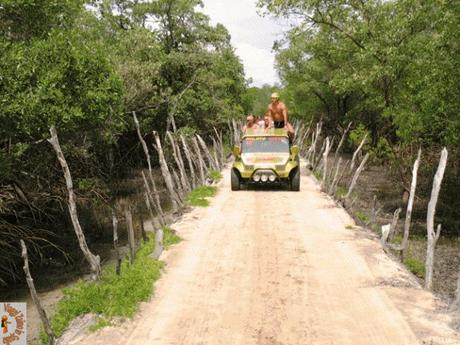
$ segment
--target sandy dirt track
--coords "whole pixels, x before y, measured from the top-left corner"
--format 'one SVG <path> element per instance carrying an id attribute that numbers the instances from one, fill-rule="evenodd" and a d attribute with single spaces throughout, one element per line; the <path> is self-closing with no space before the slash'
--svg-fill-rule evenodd
<path id="1" fill-rule="evenodd" d="M 264 344 L 283 345 L 306 344 L 371 345 L 460 344 L 460 336 L 452 330 L 450 317 L 442 311 L 444 306 L 429 293 L 423 290 L 405 269 L 385 255 L 375 238 L 369 233 L 356 227 L 348 228 L 355 223 L 344 210 L 337 208 L 331 200 L 319 191 L 319 187 L 311 177 L 302 174 L 301 193 L 278 190 L 247 190 L 231 193 L 229 183 L 229 170 L 226 169 L 217 195 L 206 209 L 195 209 L 173 226 L 185 241 L 163 254 L 167 264 L 166 272 L 156 284 L 155 295 L 150 302 L 144 303 L 135 319 L 119 327 L 111 327 L 72 342 L 74 344 L 102 345 L 233 344 Z"/>

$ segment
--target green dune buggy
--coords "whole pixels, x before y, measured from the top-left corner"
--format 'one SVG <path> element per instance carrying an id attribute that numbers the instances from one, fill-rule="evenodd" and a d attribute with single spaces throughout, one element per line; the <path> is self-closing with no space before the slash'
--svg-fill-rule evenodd
<path id="1" fill-rule="evenodd" d="M 235 191 L 240 189 L 242 185 L 270 185 L 283 184 L 288 186 L 291 191 L 300 191 L 300 176 L 299 147 L 295 145 L 290 147 L 288 135 L 284 129 L 272 129 L 268 130 L 248 130 L 243 136 L 241 142 L 241 146 L 235 146 L 232 154 L 236 157 L 231 170 L 231 189 Z"/>

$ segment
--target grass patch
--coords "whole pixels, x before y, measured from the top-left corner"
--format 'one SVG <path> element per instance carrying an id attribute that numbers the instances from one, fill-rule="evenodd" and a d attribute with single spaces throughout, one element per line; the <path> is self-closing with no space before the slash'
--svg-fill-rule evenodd
<path id="1" fill-rule="evenodd" d="M 356 210 L 354 214 L 355 214 L 356 218 L 366 225 L 370 223 L 370 218 L 363 212 L 359 210 Z"/>
<path id="2" fill-rule="evenodd" d="M 111 321 L 103 317 L 98 317 L 98 318 L 95 324 L 89 327 L 89 331 L 92 332 L 94 332 L 100 329 L 111 325 Z"/>
<path id="3" fill-rule="evenodd" d="M 223 176 L 222 175 L 220 171 L 216 170 L 212 170 L 208 172 L 208 178 L 215 182 L 217 182 L 221 180 Z"/>
<path id="4" fill-rule="evenodd" d="M 335 195 L 338 200 L 343 199 L 346 195 L 348 191 L 346 188 L 339 186 L 338 185 Z"/>
<path id="5" fill-rule="evenodd" d="M 165 249 L 166 249 L 171 246 L 178 243 L 182 240 L 176 233 L 174 230 L 167 226 L 164 226 L 163 229 L 163 245 Z"/>
<path id="6" fill-rule="evenodd" d="M 114 265 L 110 265 L 104 268 L 100 282 L 81 281 L 69 288 L 63 289 L 64 297 L 57 305 L 55 314 L 51 321 L 52 327 L 56 336 L 61 336 L 72 320 L 77 317 L 87 313 L 93 313 L 101 317 L 93 327 L 95 330 L 110 324 L 111 317 L 132 317 L 136 311 L 140 302 L 148 300 L 153 291 L 153 284 L 160 276 L 160 271 L 164 264 L 160 261 L 154 260 L 148 256 L 153 251 L 155 244 L 153 236 L 149 236 L 148 242 L 142 245 L 136 255 L 136 259 L 132 266 L 126 258 L 122 263 L 120 276 L 116 275 Z M 165 231 L 169 243 L 176 243 L 177 239 L 172 235 L 172 231 Z M 41 338 L 43 344 L 47 344 L 47 336 L 42 331 Z"/>
<path id="7" fill-rule="evenodd" d="M 425 267 L 424 263 L 414 258 L 409 258 L 405 259 L 404 264 L 408 267 L 410 271 L 418 277 L 424 279 L 425 277 Z"/>
<path id="8" fill-rule="evenodd" d="M 190 192 L 186 199 L 188 204 L 192 206 L 194 206 L 205 207 L 209 205 L 209 201 L 206 199 L 215 195 L 217 191 L 217 188 L 212 186 L 201 186 L 196 188 L 191 192 Z"/>
<path id="9" fill-rule="evenodd" d="M 346 229 L 350 230 L 354 228 L 353 227 L 352 225 L 346 225 L 345 228 Z"/>
<path id="10" fill-rule="evenodd" d="M 373 224 L 370 226 L 373 231 L 378 233 L 382 231 L 381 230 L 378 224 Z"/>
<path id="11" fill-rule="evenodd" d="M 322 178 L 322 174 L 319 170 L 315 170 L 314 169 L 313 174 L 317 180 L 321 180 Z"/>

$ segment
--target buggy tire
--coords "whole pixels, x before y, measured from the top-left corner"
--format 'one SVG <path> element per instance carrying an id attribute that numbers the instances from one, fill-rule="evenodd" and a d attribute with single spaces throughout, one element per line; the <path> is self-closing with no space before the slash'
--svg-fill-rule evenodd
<path id="1" fill-rule="evenodd" d="M 231 189 L 232 191 L 236 191 L 240 190 L 240 179 L 239 174 L 234 170 L 236 169 L 232 169 L 231 172 Z"/>
<path id="2" fill-rule="evenodd" d="M 300 170 L 299 168 L 295 168 L 295 171 L 291 173 L 290 180 L 290 190 L 293 191 L 300 191 Z"/>

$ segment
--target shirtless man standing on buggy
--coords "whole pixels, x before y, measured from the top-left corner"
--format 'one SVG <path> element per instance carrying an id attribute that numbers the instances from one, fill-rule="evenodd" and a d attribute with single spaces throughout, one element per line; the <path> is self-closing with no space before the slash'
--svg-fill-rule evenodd
<path id="1" fill-rule="evenodd" d="M 273 93 L 271 96 L 271 102 L 268 106 L 267 111 L 270 121 L 273 125 L 274 128 L 282 128 L 287 130 L 289 137 L 292 141 L 295 135 L 294 130 L 290 123 L 288 121 L 288 112 L 287 108 L 285 104 L 279 100 L 279 96 L 278 93 Z"/>

